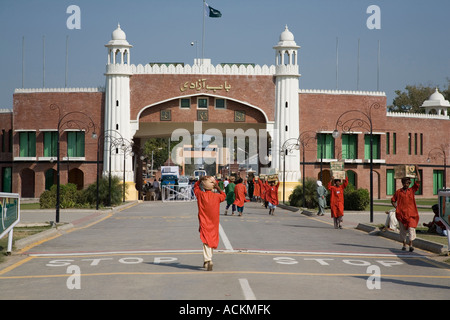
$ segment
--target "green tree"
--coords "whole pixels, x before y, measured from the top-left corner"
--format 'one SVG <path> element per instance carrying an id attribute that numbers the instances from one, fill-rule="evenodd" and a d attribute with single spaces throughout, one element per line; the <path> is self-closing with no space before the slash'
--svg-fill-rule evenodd
<path id="1" fill-rule="evenodd" d="M 396 96 L 393 101 L 392 105 L 388 106 L 388 110 L 394 112 L 424 113 L 424 109 L 420 108 L 424 101 L 428 99 L 433 92 L 435 92 L 436 88 L 443 94 L 446 100 L 450 100 L 450 78 L 447 78 L 447 85 L 445 89 L 441 89 L 436 86 L 425 86 L 421 84 L 417 85 L 406 85 L 405 91 L 397 90 L 395 92 Z"/>
<path id="2" fill-rule="evenodd" d="M 168 159 L 169 154 L 168 153 L 168 138 L 149 138 L 144 144 L 143 149 L 144 153 L 144 157 L 148 158 L 149 164 L 152 158 L 152 150 L 153 152 L 153 169 L 158 170 Z M 170 155 L 173 149 L 181 140 L 179 141 L 170 141 Z"/>

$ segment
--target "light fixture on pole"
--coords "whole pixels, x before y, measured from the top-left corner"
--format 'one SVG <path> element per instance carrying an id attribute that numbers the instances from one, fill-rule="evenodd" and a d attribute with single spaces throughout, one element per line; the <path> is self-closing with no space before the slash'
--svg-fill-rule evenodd
<path id="1" fill-rule="evenodd" d="M 56 104 L 51 104 L 49 109 L 58 111 L 57 136 L 57 178 L 56 201 L 56 213 L 55 222 L 59 224 L 60 218 L 60 138 L 61 130 L 66 129 L 71 129 L 75 128 L 86 133 L 88 133 L 92 128 L 92 138 L 96 140 L 97 136 L 95 129 L 96 127 L 91 117 L 85 113 L 80 111 L 74 111 L 61 115 L 61 111 L 60 107 Z M 85 121 L 79 118 L 85 118 Z"/>
<path id="2" fill-rule="evenodd" d="M 299 150 L 300 145 L 299 142 L 299 138 L 288 138 L 283 144 L 281 148 L 280 153 L 281 157 L 283 157 L 283 203 L 285 203 L 285 159 L 291 151 L 295 150 Z"/>

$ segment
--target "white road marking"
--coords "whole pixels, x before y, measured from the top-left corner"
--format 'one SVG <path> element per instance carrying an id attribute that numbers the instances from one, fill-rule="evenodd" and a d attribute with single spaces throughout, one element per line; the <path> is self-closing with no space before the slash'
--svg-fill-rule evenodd
<path id="1" fill-rule="evenodd" d="M 412 258 L 416 258 L 425 257 L 425 255 L 413 254 L 377 253 L 359 253 L 343 252 L 309 251 L 294 251 L 272 250 L 239 249 L 233 249 L 225 234 L 223 232 L 222 239 L 226 247 L 226 250 L 218 249 L 213 251 L 218 252 L 222 252 L 229 253 L 230 251 L 236 253 L 272 254 L 297 255 L 312 255 L 325 256 L 329 255 L 338 256 L 351 256 L 374 257 L 389 257 Z M 47 257 L 70 256 L 84 256 L 107 255 L 139 254 L 148 254 L 177 253 L 202 253 L 202 250 L 188 250 L 178 249 L 168 250 L 161 249 L 163 250 L 147 250 L 113 251 L 91 252 L 69 252 L 65 253 L 61 252 L 47 253 L 32 252 L 26 253 L 30 256 L 37 257 Z"/>
<path id="2" fill-rule="evenodd" d="M 256 298 L 251 288 L 247 279 L 239 279 L 239 282 L 241 286 L 242 290 L 244 294 L 245 300 L 256 300 Z"/>
<path id="3" fill-rule="evenodd" d="M 223 228 L 221 224 L 219 224 L 219 234 L 225 247 L 227 251 L 234 251 L 232 246 L 228 238 L 225 233 Z"/>

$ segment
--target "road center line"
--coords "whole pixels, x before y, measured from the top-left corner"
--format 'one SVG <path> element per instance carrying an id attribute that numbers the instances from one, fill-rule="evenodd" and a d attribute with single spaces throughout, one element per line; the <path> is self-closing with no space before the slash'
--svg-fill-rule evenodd
<path id="1" fill-rule="evenodd" d="M 239 282 L 240 284 L 246 300 L 256 300 L 256 298 L 251 288 L 247 279 L 239 279 Z"/>
<path id="2" fill-rule="evenodd" d="M 226 249 L 226 250 L 230 251 L 234 251 L 232 246 L 228 238 L 225 233 L 223 228 L 221 224 L 219 224 L 219 234 Z"/>

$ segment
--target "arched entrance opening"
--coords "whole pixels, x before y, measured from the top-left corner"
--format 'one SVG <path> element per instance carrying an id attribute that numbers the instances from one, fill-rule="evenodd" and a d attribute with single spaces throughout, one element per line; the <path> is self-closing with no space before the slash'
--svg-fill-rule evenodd
<path id="1" fill-rule="evenodd" d="M 52 169 L 47 169 L 49 170 L 45 171 L 45 190 L 50 190 L 50 189 L 53 185 L 57 184 L 57 174 L 56 170 Z"/>
<path id="2" fill-rule="evenodd" d="M 84 173 L 80 169 L 76 168 L 69 170 L 68 183 L 76 184 L 75 185 L 77 186 L 77 190 L 82 190 L 84 185 Z"/>
<path id="3" fill-rule="evenodd" d="M 21 183 L 21 197 L 24 198 L 34 198 L 35 196 L 35 173 L 32 169 L 26 168 L 21 171 L 20 175 Z"/>
<path id="4" fill-rule="evenodd" d="M 268 130 L 273 123 L 269 122 L 266 113 L 261 109 L 246 102 L 215 95 L 202 93 L 189 96 L 177 97 L 150 105 L 141 109 L 138 115 L 137 128 L 134 137 L 134 143 L 142 148 L 147 140 L 151 138 L 162 138 L 168 140 L 167 157 L 180 166 L 182 174 L 188 176 L 192 175 L 194 170 L 201 168 L 208 170 L 207 174 L 220 174 L 227 175 L 233 173 L 245 175 L 249 172 L 260 173 L 262 168 L 269 167 L 270 161 L 269 153 L 270 137 Z M 139 172 L 134 176 L 139 177 Z"/>

